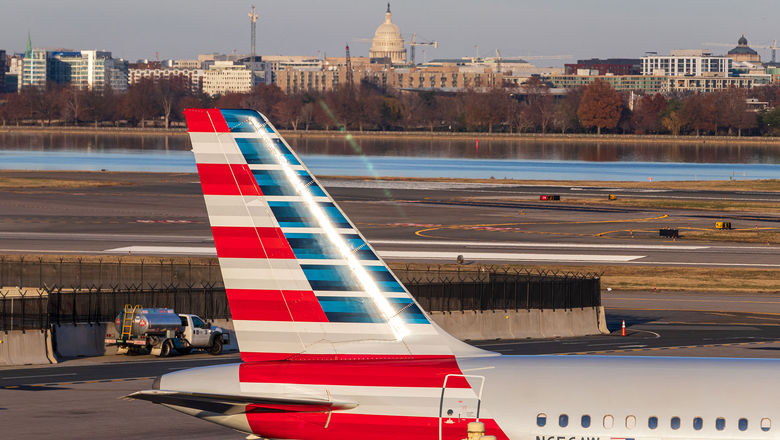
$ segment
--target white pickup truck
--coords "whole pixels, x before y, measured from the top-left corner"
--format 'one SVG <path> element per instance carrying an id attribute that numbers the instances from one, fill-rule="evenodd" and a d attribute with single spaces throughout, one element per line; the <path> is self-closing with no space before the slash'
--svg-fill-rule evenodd
<path id="1" fill-rule="evenodd" d="M 116 330 L 107 332 L 104 344 L 117 346 L 117 352 L 121 354 L 128 353 L 136 353 L 144 348 L 154 355 L 165 357 L 172 355 L 174 351 L 180 354 L 186 354 L 195 349 L 202 349 L 214 355 L 222 353 L 223 344 L 229 344 L 229 332 L 219 327 L 211 326 L 196 315 L 188 314 L 176 314 L 173 309 L 145 308 L 127 305 L 115 320 Z"/>

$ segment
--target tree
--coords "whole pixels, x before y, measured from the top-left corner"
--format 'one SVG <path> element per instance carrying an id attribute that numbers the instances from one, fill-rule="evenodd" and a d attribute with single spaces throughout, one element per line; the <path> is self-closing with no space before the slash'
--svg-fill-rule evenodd
<path id="1" fill-rule="evenodd" d="M 777 107 L 770 111 L 765 110 L 759 113 L 758 117 L 762 131 L 766 134 L 774 136 L 780 135 L 780 107 Z"/>
<path id="2" fill-rule="evenodd" d="M 597 134 L 601 134 L 602 128 L 610 129 L 614 129 L 620 120 L 623 106 L 623 99 L 605 80 L 597 79 L 586 87 L 579 107 L 577 113 L 583 126 L 588 127 L 595 127 L 597 130 Z"/>
<path id="3" fill-rule="evenodd" d="M 249 94 L 245 96 L 241 103 L 240 107 L 249 108 L 256 110 L 264 114 L 275 125 L 283 121 L 274 113 L 274 106 L 286 97 L 283 91 L 275 85 L 258 84 L 253 88 Z"/>
<path id="4" fill-rule="evenodd" d="M 86 116 L 89 112 L 89 103 L 87 98 L 88 92 L 87 90 L 83 90 L 71 85 L 61 89 L 59 93 L 62 101 L 62 116 L 65 121 L 72 121 L 77 127 L 80 120 Z"/>
<path id="5" fill-rule="evenodd" d="M 125 93 L 122 103 L 122 114 L 126 117 L 134 120 L 136 123 L 140 121 L 142 129 L 146 126 L 146 120 L 152 118 L 158 114 L 156 110 L 156 96 L 157 88 L 152 78 L 144 78 L 134 84 L 130 85 Z"/>
<path id="6" fill-rule="evenodd" d="M 160 78 L 156 83 L 157 101 L 164 119 L 164 127 L 169 129 L 171 112 L 178 106 L 178 102 L 190 93 L 190 87 L 189 80 L 183 76 L 173 76 L 168 78 Z"/>
<path id="7" fill-rule="evenodd" d="M 295 96 L 286 96 L 275 105 L 273 111 L 283 123 L 288 124 L 292 127 L 293 131 L 298 129 L 298 124 L 301 118 L 301 101 L 299 97 Z"/>
<path id="8" fill-rule="evenodd" d="M 683 102 L 680 112 L 680 116 L 684 125 L 696 131 L 696 137 L 700 136 L 702 130 L 709 131 L 715 131 L 717 128 L 717 122 L 716 117 L 717 107 L 714 101 L 714 95 L 710 94 L 694 94 L 686 98 Z"/>
<path id="9" fill-rule="evenodd" d="M 547 129 L 553 122 L 555 118 L 555 105 L 553 97 L 549 92 L 549 87 L 537 76 L 533 76 L 524 83 L 523 87 L 526 93 L 526 105 L 523 110 L 525 119 L 533 124 L 540 129 L 542 133 L 546 133 Z"/>
<path id="10" fill-rule="evenodd" d="M 561 130 L 561 133 L 566 133 L 566 131 L 576 129 L 579 125 L 579 119 L 577 113 L 584 93 L 585 87 L 581 87 L 569 90 L 564 98 L 557 103 L 554 110 L 554 114 L 553 123 L 557 129 Z"/>
<path id="11" fill-rule="evenodd" d="M 647 95 L 643 96 L 638 100 L 631 117 L 632 126 L 637 134 L 658 133 L 662 127 L 661 121 L 662 115 L 665 111 L 667 106 L 667 100 L 661 95 L 657 93 L 654 95 Z"/>
<path id="12" fill-rule="evenodd" d="M 506 103 L 509 98 L 507 92 L 500 88 L 492 88 L 487 92 L 481 93 L 472 89 L 465 92 L 462 96 L 462 101 L 465 107 L 465 121 L 467 125 L 480 129 L 487 127 L 489 133 L 492 133 L 494 125 L 501 123 L 505 116 Z"/>

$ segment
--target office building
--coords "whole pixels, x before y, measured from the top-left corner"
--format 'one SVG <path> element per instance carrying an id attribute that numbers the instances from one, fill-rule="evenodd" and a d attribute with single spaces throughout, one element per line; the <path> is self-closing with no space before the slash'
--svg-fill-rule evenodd
<path id="1" fill-rule="evenodd" d="M 673 50 L 670 55 L 652 55 L 642 57 L 642 75 L 657 76 L 704 76 L 727 77 L 730 69 L 732 68 L 733 59 L 723 56 L 712 56 L 710 52 L 703 50 Z"/>
<path id="2" fill-rule="evenodd" d="M 230 93 L 246 93 L 250 92 L 253 86 L 253 80 L 251 71 L 246 65 L 238 65 L 231 61 L 215 61 L 205 72 L 203 78 L 203 92 L 210 95 L 224 95 Z"/>

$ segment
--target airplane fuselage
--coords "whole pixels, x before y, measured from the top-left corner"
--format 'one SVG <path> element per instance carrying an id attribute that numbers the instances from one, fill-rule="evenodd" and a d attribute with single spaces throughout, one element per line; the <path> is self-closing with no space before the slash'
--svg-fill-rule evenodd
<path id="1" fill-rule="evenodd" d="M 277 394 L 287 398 L 332 399 L 358 402 L 358 407 L 346 411 L 289 413 L 264 410 L 238 416 L 219 414 L 218 408 L 204 408 L 195 415 L 191 409 L 173 408 L 247 432 L 253 432 L 268 438 L 329 439 L 362 433 L 375 439 L 463 439 L 468 421 L 485 421 L 487 434 L 512 440 L 630 439 L 779 439 L 780 412 L 775 403 L 780 395 L 780 381 L 776 377 L 780 361 L 770 360 L 561 356 L 498 356 L 456 360 L 462 374 L 449 375 L 446 388 L 439 372 L 446 366 L 438 360 L 363 361 L 352 365 L 339 362 L 329 369 L 327 361 L 288 361 L 238 364 L 194 369 L 163 376 L 160 389 L 212 392 L 216 389 L 232 394 Z M 437 376 L 428 380 L 425 373 Z"/>

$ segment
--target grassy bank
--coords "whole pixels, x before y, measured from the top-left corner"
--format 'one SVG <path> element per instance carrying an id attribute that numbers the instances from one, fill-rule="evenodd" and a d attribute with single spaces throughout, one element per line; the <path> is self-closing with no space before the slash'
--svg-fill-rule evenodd
<path id="1" fill-rule="evenodd" d="M 500 269 L 540 271 L 555 273 L 595 273 L 601 275 L 601 289 L 648 291 L 649 290 L 707 292 L 780 293 L 780 269 L 703 268 L 679 266 L 601 265 L 496 265 L 491 267 Z M 390 268 L 397 269 L 445 269 L 467 271 L 480 271 L 484 266 L 447 264 L 444 265 L 390 262 Z"/>

